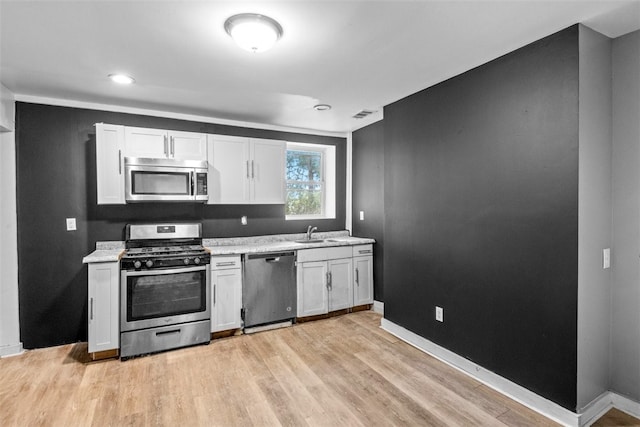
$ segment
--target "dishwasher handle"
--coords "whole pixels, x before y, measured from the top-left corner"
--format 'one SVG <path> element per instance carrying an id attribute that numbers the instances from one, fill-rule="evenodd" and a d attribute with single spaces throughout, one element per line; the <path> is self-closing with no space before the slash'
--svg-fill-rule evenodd
<path id="1" fill-rule="evenodd" d="M 245 260 L 265 259 L 265 261 L 270 262 L 275 262 L 280 261 L 280 257 L 294 257 L 296 252 L 290 251 L 288 252 L 274 252 L 259 254 L 249 254 L 245 255 Z"/>

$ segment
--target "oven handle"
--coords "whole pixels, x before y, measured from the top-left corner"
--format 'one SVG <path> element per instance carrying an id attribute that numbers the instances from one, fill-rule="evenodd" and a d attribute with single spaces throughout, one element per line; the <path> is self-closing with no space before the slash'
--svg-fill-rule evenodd
<path id="1" fill-rule="evenodd" d="M 174 268 L 151 270 L 143 270 L 137 271 L 127 270 L 123 270 L 127 276 L 142 276 L 146 275 L 148 276 L 157 275 L 161 275 L 176 274 L 193 272 L 200 271 L 206 271 L 209 265 L 202 265 L 196 267 Z"/>
<path id="2" fill-rule="evenodd" d="M 195 172 L 193 171 L 190 172 L 191 190 L 191 196 L 195 196 L 195 178 L 194 176 Z"/>

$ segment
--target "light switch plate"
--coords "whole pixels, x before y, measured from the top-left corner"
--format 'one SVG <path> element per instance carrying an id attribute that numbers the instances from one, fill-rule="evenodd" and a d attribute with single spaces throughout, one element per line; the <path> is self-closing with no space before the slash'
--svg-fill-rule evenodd
<path id="1" fill-rule="evenodd" d="M 607 269 L 610 268 L 610 248 L 605 248 L 607 249 L 603 249 L 603 269 Z"/>
<path id="2" fill-rule="evenodd" d="M 364 219 L 364 211 L 360 211 L 359 213 L 359 217 L 360 221 L 363 221 Z"/>
<path id="3" fill-rule="evenodd" d="M 435 316 L 437 321 L 441 322 L 445 321 L 443 319 L 443 309 L 442 307 L 436 306 L 435 309 Z"/>
<path id="4" fill-rule="evenodd" d="M 247 216 L 242 216 L 241 219 L 241 224 L 243 225 L 247 225 L 248 219 L 247 221 Z"/>
<path id="5" fill-rule="evenodd" d="M 67 231 L 74 231 L 77 229 L 76 226 L 76 218 L 66 218 L 66 225 Z"/>

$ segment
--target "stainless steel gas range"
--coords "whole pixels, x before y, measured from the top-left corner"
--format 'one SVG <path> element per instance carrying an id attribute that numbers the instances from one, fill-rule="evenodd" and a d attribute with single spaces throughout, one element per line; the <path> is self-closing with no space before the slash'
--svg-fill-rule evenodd
<path id="1" fill-rule="evenodd" d="M 209 342 L 210 338 L 210 256 L 203 246 L 201 224 L 160 224 L 126 225 L 126 249 L 121 261 L 121 327 L 120 354 L 123 359 L 138 355 Z"/>

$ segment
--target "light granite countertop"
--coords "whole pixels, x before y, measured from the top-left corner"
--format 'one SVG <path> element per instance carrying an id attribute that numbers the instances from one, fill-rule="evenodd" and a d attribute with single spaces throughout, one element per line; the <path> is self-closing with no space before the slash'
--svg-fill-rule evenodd
<path id="1" fill-rule="evenodd" d="M 125 248 L 124 242 L 120 241 L 106 241 L 102 242 L 96 242 L 96 250 L 83 258 L 82 262 L 86 264 L 91 263 L 110 262 L 119 261 L 119 260 L 123 253 Z"/>
<path id="2" fill-rule="evenodd" d="M 203 245 L 213 256 L 226 255 L 238 255 L 250 253 L 264 253 L 276 251 L 285 251 L 325 247 L 348 246 L 376 243 L 374 239 L 349 236 L 349 232 L 345 231 L 317 232 L 313 234 L 312 239 L 323 241 L 318 242 L 300 243 L 295 241 L 306 239 L 306 233 L 226 238 L 203 238 Z M 96 242 L 96 250 L 83 258 L 83 263 L 118 262 L 125 249 L 124 242 L 116 241 Z"/>
<path id="3" fill-rule="evenodd" d="M 295 241 L 306 239 L 306 233 L 248 237 L 240 238 L 203 239 L 203 244 L 210 252 L 212 256 L 225 255 L 236 255 L 252 253 L 264 253 L 278 251 L 286 251 L 325 247 L 348 246 L 363 244 L 370 244 L 375 243 L 375 239 L 367 238 L 353 237 L 349 236 L 348 231 L 321 232 L 317 232 L 313 234 L 312 239 L 317 240 L 322 240 L 321 242 L 301 243 Z"/>

